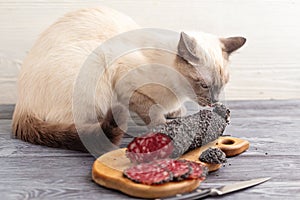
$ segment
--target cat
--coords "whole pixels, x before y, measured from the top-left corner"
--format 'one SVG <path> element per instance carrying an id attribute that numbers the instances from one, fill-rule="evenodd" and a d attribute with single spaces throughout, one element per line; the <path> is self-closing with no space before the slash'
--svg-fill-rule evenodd
<path id="1" fill-rule="evenodd" d="M 89 55 L 101 44 L 107 40 L 119 34 L 141 28 L 130 18 L 112 9 L 102 7 L 85 9 L 68 13 L 57 21 L 41 34 L 37 41 L 29 52 L 23 63 L 18 79 L 18 98 L 14 112 L 12 129 L 13 137 L 32 143 L 54 147 L 64 148 L 82 151 L 89 151 L 82 141 L 82 137 L 98 137 L 102 129 L 107 138 L 114 144 L 119 145 L 126 128 L 128 113 L 127 108 L 131 111 L 136 112 L 147 125 L 152 126 L 166 122 L 166 117 L 174 118 L 183 115 L 182 100 L 189 98 L 205 106 L 217 101 L 220 91 L 229 80 L 228 67 L 228 59 L 231 53 L 243 46 L 246 41 L 244 37 L 219 38 L 209 34 L 193 32 L 181 32 L 175 40 L 169 42 L 176 46 L 177 54 L 155 50 L 136 51 L 118 58 L 113 65 L 99 81 L 96 91 L 94 104 L 84 103 L 78 105 L 78 113 L 74 113 L 72 100 L 74 86 L 81 67 Z M 148 70 L 137 68 L 144 63 L 159 63 L 169 67 L 151 71 L 151 64 Z M 158 77 L 164 77 L 163 81 L 167 82 L 168 88 L 158 84 L 139 85 L 146 79 L 151 81 Z M 78 118 L 81 125 L 80 130 L 84 133 L 79 138 L 78 131 L 73 119 Z M 161 75 L 170 68 L 176 73 L 171 76 Z M 114 105 L 112 96 L 113 92 L 117 93 L 118 104 Z M 187 92 L 183 83 L 179 81 L 180 77 L 184 78 L 190 88 L 186 88 Z M 79 94 L 85 103 L 84 90 L 85 84 Z M 94 108 L 97 115 L 95 120 L 90 112 Z M 138 41 L 142 44 L 146 41 Z M 153 69 L 159 67 L 153 65 Z M 91 71 L 88 75 L 94 75 Z"/>

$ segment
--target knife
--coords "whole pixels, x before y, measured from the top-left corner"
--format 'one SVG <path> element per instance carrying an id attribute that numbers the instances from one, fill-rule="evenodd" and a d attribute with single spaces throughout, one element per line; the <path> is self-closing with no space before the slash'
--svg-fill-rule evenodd
<path id="1" fill-rule="evenodd" d="M 269 180 L 271 178 L 269 177 L 267 178 L 261 178 L 238 182 L 230 185 L 222 186 L 223 187 L 209 189 L 197 190 L 197 192 L 192 193 L 184 195 L 177 195 L 176 197 L 166 198 L 164 199 L 167 200 L 192 200 L 201 199 L 210 196 L 218 196 L 233 192 L 243 189 L 251 187 L 265 182 Z"/>

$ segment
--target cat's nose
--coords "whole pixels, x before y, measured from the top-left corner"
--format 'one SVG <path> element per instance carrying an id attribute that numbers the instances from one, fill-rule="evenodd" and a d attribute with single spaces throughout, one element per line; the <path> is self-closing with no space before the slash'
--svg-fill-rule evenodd
<path id="1" fill-rule="evenodd" d="M 219 102 L 219 98 L 218 95 L 212 95 L 211 97 L 211 101 L 212 103 L 216 103 Z"/>
<path id="2" fill-rule="evenodd" d="M 213 104 L 219 102 L 219 99 L 212 99 L 212 102 Z"/>
<path id="3" fill-rule="evenodd" d="M 219 102 L 219 96 L 220 92 L 219 91 L 216 87 L 212 87 L 210 90 L 211 103 L 214 103 Z"/>

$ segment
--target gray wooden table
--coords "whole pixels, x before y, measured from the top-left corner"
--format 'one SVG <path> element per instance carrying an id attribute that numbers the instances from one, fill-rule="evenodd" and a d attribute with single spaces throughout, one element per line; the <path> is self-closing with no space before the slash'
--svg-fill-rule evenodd
<path id="1" fill-rule="evenodd" d="M 222 197 L 224 199 L 300 199 L 300 100 L 270 101 L 231 101 L 227 103 L 232 111 L 232 122 L 226 130 L 226 134 L 245 139 L 250 141 L 251 146 L 248 151 L 239 156 L 228 159 L 228 163 L 216 172 L 210 174 L 199 188 L 204 188 L 224 185 L 238 181 L 261 177 L 273 177 L 270 181 L 258 186 Z M 0 111 L 0 199 L 80 199 L 130 199 L 130 197 L 118 192 L 103 188 L 95 184 L 91 179 L 91 168 L 94 158 L 88 154 L 66 150 L 50 148 L 30 144 L 10 138 L 11 126 L 12 105 L 1 105 Z M 129 142 L 131 138 L 124 138 L 122 146 Z"/>

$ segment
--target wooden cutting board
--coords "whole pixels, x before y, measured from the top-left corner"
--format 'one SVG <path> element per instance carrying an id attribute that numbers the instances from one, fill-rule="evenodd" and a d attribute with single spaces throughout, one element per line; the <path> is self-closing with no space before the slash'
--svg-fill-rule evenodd
<path id="1" fill-rule="evenodd" d="M 129 159 L 125 155 L 125 148 L 109 152 L 101 156 L 94 162 L 92 170 L 92 177 L 95 182 L 100 185 L 109 188 L 118 190 L 122 192 L 131 196 L 143 198 L 160 198 L 188 192 L 192 191 L 200 185 L 201 181 L 199 180 L 186 180 L 178 182 L 171 182 L 159 185 L 149 185 L 139 184 L 132 181 L 128 179 L 123 177 L 123 170 L 131 166 L 132 165 Z M 180 159 L 185 159 L 194 161 L 199 162 L 199 157 L 201 153 L 210 147 L 218 147 L 225 152 L 227 157 L 234 156 L 238 155 L 245 151 L 249 148 L 249 142 L 245 140 L 237 138 L 231 137 L 220 137 L 220 138 L 202 147 L 198 148 L 183 155 Z M 208 167 L 209 171 L 213 171 L 218 170 L 221 166 L 221 164 L 213 164 L 203 163 Z"/>

